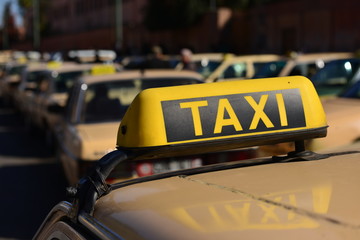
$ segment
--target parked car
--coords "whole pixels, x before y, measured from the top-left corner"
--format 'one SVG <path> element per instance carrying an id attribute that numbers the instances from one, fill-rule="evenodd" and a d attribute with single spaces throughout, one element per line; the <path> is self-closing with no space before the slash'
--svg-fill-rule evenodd
<path id="1" fill-rule="evenodd" d="M 59 125 L 55 129 L 55 135 L 58 143 L 57 154 L 63 165 L 66 176 L 70 184 L 75 184 L 79 179 L 94 162 L 107 153 L 114 149 L 114 143 L 116 139 L 116 133 L 112 130 L 117 127 L 129 105 L 137 94 L 144 89 L 156 87 L 200 83 L 202 83 L 201 76 L 197 73 L 185 71 L 165 70 L 159 70 L 135 71 L 126 71 L 113 74 L 91 76 L 83 76 L 80 80 L 75 83 L 69 93 L 69 97 L 65 109 L 65 117 L 61 120 Z M 117 169 L 124 174 L 124 178 L 128 178 L 132 176 L 132 169 Z M 59 114 L 62 108 L 55 105 L 50 108 L 50 112 Z M 188 160 L 189 164 L 198 165 L 199 160 Z"/>
<path id="2" fill-rule="evenodd" d="M 26 102 L 27 105 L 32 106 L 27 114 L 30 122 L 37 130 L 43 133 L 48 147 L 53 148 L 54 142 L 54 129 L 61 119 L 61 115 L 52 113 L 48 111 L 48 106 L 54 105 L 65 106 L 68 96 L 69 91 L 78 78 L 84 75 L 89 75 L 98 66 L 107 68 L 111 66 L 111 74 L 117 70 L 111 65 L 83 64 L 71 63 L 62 63 L 55 67 L 48 66 L 43 78 L 40 79 L 34 94 Z M 97 72 L 101 72 L 98 69 Z"/>
<path id="3" fill-rule="evenodd" d="M 356 142 L 360 140 L 360 76 L 357 82 L 350 86 L 340 94 L 336 97 L 332 98 L 327 98 L 322 101 L 327 117 L 329 125 L 330 125 L 327 138 L 322 141 L 313 140 L 311 143 L 312 149 L 318 150 L 319 149 L 326 149 L 345 146 Z"/>
<path id="4" fill-rule="evenodd" d="M 339 148 L 356 142 L 360 140 L 360 75 L 357 79 L 353 79 L 353 84 L 342 90 L 342 91 L 338 96 L 326 97 L 321 97 L 322 101 L 323 107 L 327 116 L 327 120 L 329 124 L 329 128 L 325 139 L 313 139 L 306 142 L 308 149 L 316 151 Z M 295 146 L 293 142 L 287 142 L 289 143 L 284 143 L 272 145 L 260 146 L 257 150 L 259 156 L 282 155 L 294 150 Z"/>
<path id="5" fill-rule="evenodd" d="M 6 104 L 12 104 L 13 100 L 14 92 L 18 86 L 20 82 L 21 76 L 23 72 L 23 71 L 27 66 L 26 64 L 20 63 L 10 62 L 12 63 L 5 64 L 3 67 L 2 73 L 0 81 L 0 93 Z"/>
<path id="6" fill-rule="evenodd" d="M 18 110 L 27 118 L 31 110 L 35 106 L 30 99 L 32 99 L 36 93 L 39 87 L 40 82 L 47 77 L 48 66 L 44 63 L 38 63 L 36 64 L 26 65 L 22 68 L 19 74 L 19 78 L 17 86 L 13 91 L 11 97 L 12 97 L 15 108 Z"/>
<path id="7" fill-rule="evenodd" d="M 145 90 L 135 98 L 119 127 L 117 149 L 100 159 L 91 173 L 80 181 L 78 187 L 69 189 L 73 202 L 61 202 L 51 211 L 35 235 L 34 239 L 225 239 L 358 239 L 359 206 L 360 192 L 356 184 L 359 180 L 360 160 L 359 145 L 347 148 L 345 152 L 315 153 L 304 150 L 304 140 L 325 136 L 327 127 L 326 118 L 319 99 L 310 81 L 300 77 L 273 78 L 270 86 L 267 80 L 256 80 L 214 83 Z M 166 173 L 124 181 L 109 186 L 104 181 L 115 165 L 127 160 L 152 159 L 159 157 L 181 156 L 191 153 L 210 152 L 216 149 L 228 149 L 287 141 L 297 141 L 297 151 L 281 158 L 272 157 L 219 164 Z"/>
<path id="8" fill-rule="evenodd" d="M 311 79 L 314 84 L 317 91 L 320 96 L 332 96 L 340 94 L 344 89 L 351 85 L 360 78 L 360 59 L 354 58 L 350 58 L 352 59 L 348 59 L 334 60 L 329 62 L 311 78 Z"/>

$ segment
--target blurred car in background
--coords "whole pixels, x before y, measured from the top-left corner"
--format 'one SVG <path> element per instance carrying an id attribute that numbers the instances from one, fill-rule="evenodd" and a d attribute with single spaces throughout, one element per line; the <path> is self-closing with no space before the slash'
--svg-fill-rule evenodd
<path id="1" fill-rule="evenodd" d="M 79 179 L 94 162 L 114 148 L 116 139 L 116 133 L 114 131 L 118 126 L 128 106 L 140 91 L 148 88 L 189 84 L 202 83 L 202 78 L 199 74 L 189 71 L 162 70 L 132 71 L 128 70 L 114 74 L 91 76 L 83 76 L 73 86 L 69 93 L 69 97 L 65 108 L 64 117 L 55 130 L 57 142 L 57 156 L 62 163 L 64 168 L 65 174 L 70 184 L 75 184 Z M 127 178 L 133 175 L 132 169 L 126 166 L 126 169 L 117 169 Z M 49 110 L 53 113 L 58 113 L 62 111 L 62 106 L 53 105 Z M 186 161 L 192 166 L 200 165 L 199 158 Z M 149 168 L 148 163 L 142 168 Z M 147 171 L 143 169 L 138 168 L 139 171 Z"/>
<path id="2" fill-rule="evenodd" d="M 332 98 L 326 98 L 322 101 L 324 109 L 326 113 L 329 126 L 328 132 L 328 136 L 322 141 L 315 140 L 315 139 L 310 142 L 310 146 L 312 150 L 326 149 L 345 146 L 346 145 L 351 144 L 357 141 L 360 141 L 360 75 L 356 82 L 340 93 L 338 97 Z"/>
<path id="3" fill-rule="evenodd" d="M 12 96 L 15 108 L 21 112 L 25 117 L 26 120 L 28 120 L 29 113 L 31 112 L 31 108 L 34 107 L 31 100 L 34 96 L 38 90 L 40 82 L 47 77 L 48 65 L 44 63 L 38 63 L 36 64 L 25 65 L 21 70 L 19 82 L 17 87 L 13 90 Z"/>
<path id="4" fill-rule="evenodd" d="M 253 78 L 262 78 L 300 75 L 311 79 L 316 72 L 325 67 L 326 63 L 332 60 L 353 58 L 354 54 L 350 52 L 325 52 L 323 53 L 316 53 L 292 54 L 286 59 L 278 61 L 273 61 L 263 65 L 261 69 L 260 69 L 254 74 Z"/>
<path id="5" fill-rule="evenodd" d="M 334 96 L 340 94 L 346 88 L 350 86 L 360 79 L 360 59 L 352 58 L 348 59 L 334 60 L 329 62 L 313 76 L 312 75 L 311 79 L 314 84 L 317 91 L 320 96 Z"/>
<path id="6" fill-rule="evenodd" d="M 152 59 L 152 56 L 140 55 L 137 55 L 133 56 L 127 56 L 120 60 L 120 66 L 125 70 L 134 70 L 155 69 L 175 69 L 180 60 L 179 56 L 175 55 L 162 55 L 161 60 L 160 58 L 161 63 L 151 63 Z"/>
<path id="7" fill-rule="evenodd" d="M 193 54 L 189 51 L 189 59 L 187 64 L 188 66 L 186 67 L 184 62 L 181 62 L 181 61 L 177 64 L 176 69 L 179 70 L 185 69 L 194 71 L 200 73 L 204 78 L 205 79 L 209 77 L 225 60 L 235 55 L 228 53 L 197 53 Z"/>
<path id="8" fill-rule="evenodd" d="M 360 76 L 356 79 L 354 79 L 354 83 L 341 92 L 338 96 L 329 97 L 322 98 L 322 104 L 326 114 L 329 126 L 326 138 L 320 140 L 318 139 L 312 139 L 311 141 L 307 141 L 306 144 L 308 149 L 314 151 L 333 149 L 345 146 L 360 141 Z M 260 146 L 257 150 L 258 156 L 281 155 L 294 151 L 295 147 L 294 143 L 290 142 L 288 143 L 284 143 L 272 145 Z"/>
<path id="9" fill-rule="evenodd" d="M 53 114 L 48 111 L 48 106 L 54 105 L 65 106 L 68 96 L 68 92 L 76 80 L 83 75 L 90 74 L 92 69 L 98 65 L 90 64 L 83 64 L 64 62 L 66 63 L 60 63 L 56 66 L 49 66 L 44 76 L 40 79 L 34 94 L 26 101 L 26 105 L 30 106 L 27 116 L 32 126 L 36 128 L 36 130 L 44 135 L 48 147 L 52 148 L 54 143 L 54 128 L 60 120 L 61 116 L 57 114 Z M 111 73 L 115 72 L 115 68 L 110 66 L 111 68 Z M 108 67 L 108 64 L 103 66 Z"/>
<path id="10" fill-rule="evenodd" d="M 225 57 L 223 62 L 216 67 L 210 75 L 206 77 L 205 81 L 210 82 L 221 81 L 231 79 L 248 79 L 253 78 L 256 73 L 266 64 L 277 61 L 286 61 L 286 58 L 279 55 L 271 54 L 261 54 L 257 55 L 248 55 L 238 56 L 230 55 Z"/>
<path id="11" fill-rule="evenodd" d="M 10 62 L 12 63 L 4 64 L 2 72 L 2 76 L 0 80 L 0 91 L 1 95 L 4 100 L 4 102 L 9 104 L 13 102 L 14 91 L 16 91 L 16 88 L 19 86 L 23 72 L 27 65 L 23 63 L 16 63 Z"/>
<path id="12" fill-rule="evenodd" d="M 1 63 L 0 76 L 0 90 L 1 94 L 5 101 L 9 102 L 13 100 L 14 92 L 20 83 L 24 69 L 30 66 L 37 66 L 41 64 L 40 53 L 35 51 L 24 52 L 18 51 L 5 51 L 5 53 L 0 54 Z"/>

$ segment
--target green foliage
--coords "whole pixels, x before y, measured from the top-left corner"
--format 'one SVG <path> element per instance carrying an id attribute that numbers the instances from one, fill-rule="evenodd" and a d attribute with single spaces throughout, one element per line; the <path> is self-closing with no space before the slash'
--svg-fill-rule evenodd
<path id="1" fill-rule="evenodd" d="M 41 34 L 44 35 L 48 34 L 50 30 L 49 31 L 50 28 L 48 20 L 48 15 L 47 17 L 49 6 L 51 3 L 51 1 L 47 0 L 18 0 L 19 5 L 20 7 L 24 12 L 29 11 L 33 11 L 33 7 L 34 1 L 38 1 L 39 11 L 39 25 Z"/>
<path id="2" fill-rule="evenodd" d="M 26 9 L 31 7 L 32 5 L 32 0 L 18 0 L 18 3 L 21 8 Z"/>

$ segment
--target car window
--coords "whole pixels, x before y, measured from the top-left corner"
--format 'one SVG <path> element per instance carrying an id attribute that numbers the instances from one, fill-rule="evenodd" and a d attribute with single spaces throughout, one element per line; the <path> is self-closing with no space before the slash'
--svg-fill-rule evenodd
<path id="1" fill-rule="evenodd" d="M 319 69 L 316 63 L 301 63 L 303 64 L 298 64 L 295 66 L 294 67 L 289 74 L 289 76 L 294 76 L 299 75 L 307 77 L 307 78 L 311 78 Z"/>
<path id="2" fill-rule="evenodd" d="M 200 73 L 202 76 L 207 77 L 219 66 L 221 62 L 219 61 L 215 61 L 209 60 L 205 58 L 200 61 L 196 61 L 195 64 L 195 66 L 196 72 Z"/>
<path id="3" fill-rule="evenodd" d="M 56 74 L 52 77 L 54 77 L 54 92 L 57 93 L 65 93 L 69 91 L 76 79 L 77 79 L 82 75 L 84 71 L 76 71 L 74 72 L 67 72 Z"/>
<path id="4" fill-rule="evenodd" d="M 94 122 L 119 121 L 122 118 L 131 102 L 139 92 L 145 89 L 159 87 L 172 86 L 190 84 L 199 83 L 199 80 L 188 78 L 174 78 L 158 79 L 154 78 L 155 79 L 137 79 L 103 82 L 89 85 L 86 91 L 84 102 L 84 108 L 82 109 L 81 120 L 79 121 L 87 123 Z"/>
<path id="5" fill-rule="evenodd" d="M 48 77 L 46 71 L 31 71 L 27 73 L 25 78 L 20 84 L 19 89 L 23 89 L 22 90 L 26 88 L 35 90 L 36 89 L 37 89 L 40 82 L 44 80 Z"/>
<path id="6" fill-rule="evenodd" d="M 348 83 L 353 77 L 357 70 L 360 66 L 360 61 L 354 60 L 355 61 L 349 60 L 344 60 L 340 61 L 334 61 L 327 64 L 327 65 L 311 78 L 312 82 L 317 86 L 329 85 L 334 86 L 334 85 L 341 86 L 348 84 Z"/>
<path id="7" fill-rule="evenodd" d="M 224 71 L 220 77 L 220 79 L 237 78 L 242 78 L 246 77 L 247 70 L 246 63 L 244 62 L 239 62 L 231 65 Z"/>
<path id="8" fill-rule="evenodd" d="M 8 75 L 20 75 L 22 72 L 26 67 L 25 65 L 20 65 L 22 66 L 18 66 L 10 67 L 8 71 Z"/>
<path id="9" fill-rule="evenodd" d="M 254 78 L 260 78 L 275 77 L 279 76 L 279 75 L 281 71 L 284 67 L 286 63 L 286 61 L 272 61 L 274 62 L 269 62 L 264 64 L 259 67 L 256 67 L 255 65 L 255 73 L 253 77 Z"/>

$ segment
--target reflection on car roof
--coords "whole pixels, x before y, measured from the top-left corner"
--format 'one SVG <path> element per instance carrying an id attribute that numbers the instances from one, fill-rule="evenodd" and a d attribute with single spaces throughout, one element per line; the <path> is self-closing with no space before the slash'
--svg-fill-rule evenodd
<path id="1" fill-rule="evenodd" d="M 197 79 L 200 81 L 202 80 L 202 76 L 199 74 L 195 72 L 191 71 L 187 71 L 165 70 L 148 70 L 144 71 L 136 70 L 128 70 L 120 72 L 113 74 L 102 75 L 96 76 L 85 76 L 82 78 L 83 82 L 88 83 L 90 84 L 95 82 L 110 81 L 115 81 L 132 79 L 137 78 L 148 78 L 161 77 L 159 78 L 171 77 L 175 78 L 180 77 L 192 78 Z"/>

